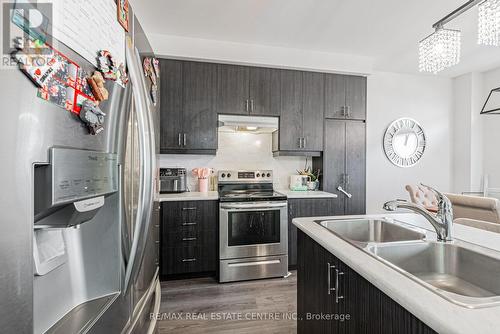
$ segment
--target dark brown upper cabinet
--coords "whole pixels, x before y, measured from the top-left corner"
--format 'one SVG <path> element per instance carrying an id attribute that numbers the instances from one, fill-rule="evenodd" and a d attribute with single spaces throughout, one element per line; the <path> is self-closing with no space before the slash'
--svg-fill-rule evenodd
<path id="1" fill-rule="evenodd" d="M 307 72 L 288 70 L 281 70 L 281 91 L 280 128 L 277 135 L 273 136 L 273 151 L 279 155 L 293 155 L 303 153 L 312 155 L 316 155 L 323 150 L 323 130 L 324 108 L 324 74 L 320 73 Z"/>
<path id="2" fill-rule="evenodd" d="M 160 116 L 160 151 L 175 149 L 180 149 L 180 136 L 182 136 L 182 124 L 183 102 L 182 94 L 183 88 L 182 76 L 183 62 L 171 60 L 160 60 L 161 72 L 161 88 L 160 97 L 161 101 Z"/>
<path id="3" fill-rule="evenodd" d="M 280 81 L 279 76 L 280 71 L 276 69 L 230 65 L 226 65 L 220 64 L 218 72 L 218 101 L 217 113 L 222 114 L 251 115 L 274 116 L 279 116 L 279 105 L 280 101 L 279 90 Z"/>
<path id="4" fill-rule="evenodd" d="M 345 119 L 362 120 L 366 120 L 366 77 L 334 74 L 325 74 L 325 117 L 328 118 Z"/>
<path id="5" fill-rule="evenodd" d="M 245 115 L 249 113 L 249 101 L 248 97 L 249 91 L 249 68 L 244 66 L 228 65 L 222 65 L 218 65 L 218 103 L 217 112 L 221 114 L 230 114 Z"/>
<path id="6" fill-rule="evenodd" d="M 161 64 L 162 75 L 161 80 L 161 118 L 160 126 L 161 138 L 160 153 L 169 153 L 215 154 L 217 147 L 217 65 L 209 63 L 184 61 L 168 60 L 162 59 Z"/>

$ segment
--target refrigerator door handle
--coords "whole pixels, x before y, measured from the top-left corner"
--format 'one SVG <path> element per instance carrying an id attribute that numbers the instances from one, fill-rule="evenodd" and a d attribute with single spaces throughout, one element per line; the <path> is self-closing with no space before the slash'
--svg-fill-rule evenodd
<path id="1" fill-rule="evenodd" d="M 152 319 L 146 333 L 149 334 L 154 334 L 157 322 L 157 317 L 160 313 L 161 299 L 161 287 L 160 282 L 161 281 L 157 280 L 155 290 L 155 301 Z"/>
<path id="2" fill-rule="evenodd" d="M 131 250 L 125 273 L 125 284 L 122 293 L 126 294 L 130 288 L 139 271 L 147 239 L 147 235 L 152 218 L 153 193 L 154 185 L 155 158 L 154 127 L 149 104 L 146 95 L 146 84 L 143 76 L 141 72 L 142 68 L 138 51 L 134 47 L 131 41 L 127 41 L 126 56 L 129 72 L 130 82 L 137 112 L 138 134 L 139 144 L 140 168 L 139 187 L 138 206 Z"/>

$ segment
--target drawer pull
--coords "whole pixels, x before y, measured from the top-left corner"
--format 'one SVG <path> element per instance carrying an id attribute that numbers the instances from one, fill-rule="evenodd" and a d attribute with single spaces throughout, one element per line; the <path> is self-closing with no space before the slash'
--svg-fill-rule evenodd
<path id="1" fill-rule="evenodd" d="M 256 266 L 265 265 L 278 264 L 282 262 L 279 260 L 264 260 L 262 261 L 256 261 L 246 262 L 230 263 L 229 262 L 228 267 L 243 267 Z"/>
<path id="2" fill-rule="evenodd" d="M 194 241 L 198 239 L 195 237 L 185 237 L 187 238 L 182 238 L 182 241 Z"/>
<path id="3" fill-rule="evenodd" d="M 181 209 L 184 211 L 193 210 L 195 210 L 198 208 L 194 207 L 185 207 Z"/>
<path id="4" fill-rule="evenodd" d="M 190 223 L 183 223 L 182 226 L 190 226 L 197 225 L 197 223 L 196 222 L 192 222 Z"/>
<path id="5" fill-rule="evenodd" d="M 191 258 L 187 259 L 182 259 L 182 262 L 192 262 L 196 261 L 196 258 Z"/>

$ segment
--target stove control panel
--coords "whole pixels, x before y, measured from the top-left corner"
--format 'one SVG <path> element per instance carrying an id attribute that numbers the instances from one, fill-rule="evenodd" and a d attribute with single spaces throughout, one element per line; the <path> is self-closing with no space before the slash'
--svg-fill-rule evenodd
<path id="1" fill-rule="evenodd" d="M 219 183 L 247 183 L 264 182 L 268 183 L 273 181 L 273 170 L 222 170 L 218 172 L 218 179 Z"/>

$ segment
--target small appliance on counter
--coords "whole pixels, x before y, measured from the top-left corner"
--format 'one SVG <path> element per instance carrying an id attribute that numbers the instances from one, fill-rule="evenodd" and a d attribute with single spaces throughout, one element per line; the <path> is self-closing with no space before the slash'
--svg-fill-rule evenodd
<path id="1" fill-rule="evenodd" d="M 160 168 L 160 193 L 179 193 L 187 191 L 187 183 L 186 168 Z"/>
<path id="2" fill-rule="evenodd" d="M 311 180 L 311 176 L 301 175 L 291 175 L 290 178 L 290 190 L 295 191 L 307 191 L 308 189 L 308 184 Z"/>

